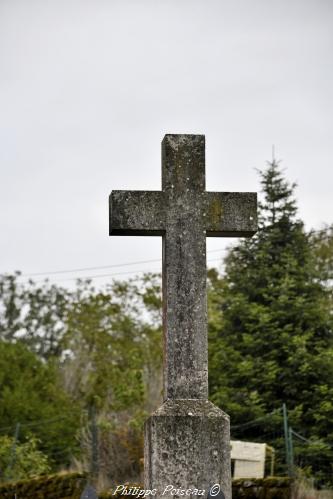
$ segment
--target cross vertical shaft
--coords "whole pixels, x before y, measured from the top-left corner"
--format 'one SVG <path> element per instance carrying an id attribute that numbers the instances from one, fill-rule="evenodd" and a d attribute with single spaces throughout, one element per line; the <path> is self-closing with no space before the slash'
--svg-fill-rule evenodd
<path id="1" fill-rule="evenodd" d="M 204 216 L 205 204 L 205 144 L 203 136 L 192 136 L 190 141 L 188 136 L 173 136 L 169 135 L 164 138 L 162 145 L 162 188 L 166 195 L 166 229 L 163 238 L 163 306 L 164 354 L 164 399 L 206 399 L 208 395 L 207 338 L 206 275 L 206 236 Z"/>

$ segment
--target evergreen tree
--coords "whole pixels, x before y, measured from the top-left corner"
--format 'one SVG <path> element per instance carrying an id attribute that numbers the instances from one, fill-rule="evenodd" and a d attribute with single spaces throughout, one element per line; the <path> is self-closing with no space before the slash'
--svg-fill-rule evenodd
<path id="1" fill-rule="evenodd" d="M 327 290 L 319 277 L 310 235 L 306 233 L 303 224 L 297 217 L 297 210 L 294 192 L 295 185 L 287 183 L 277 162 L 273 161 L 260 175 L 264 198 L 259 207 L 259 230 L 254 237 L 242 241 L 230 251 L 225 261 L 225 274 L 222 279 L 214 272 L 210 271 L 210 328 L 210 387 L 211 399 L 230 414 L 235 438 L 271 442 L 279 451 L 280 462 L 284 460 L 283 449 L 281 405 L 285 403 L 288 407 L 291 426 L 312 443 L 295 447 L 297 465 L 309 466 L 323 479 L 329 480 L 333 458 L 333 357 L 332 324 Z M 259 422 L 250 424 L 251 419 Z"/>

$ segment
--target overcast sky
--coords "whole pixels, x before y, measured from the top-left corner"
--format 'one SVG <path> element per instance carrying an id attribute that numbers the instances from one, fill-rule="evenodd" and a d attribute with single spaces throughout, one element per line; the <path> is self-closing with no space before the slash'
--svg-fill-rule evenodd
<path id="1" fill-rule="evenodd" d="M 333 55 L 333 2 L 328 0 L 67 0 L 0 0 L 0 215 L 1 249 L 0 273 L 20 270 L 25 274 L 91 267 L 106 266 L 160 258 L 161 238 L 108 237 L 108 195 L 112 189 L 160 189 L 160 143 L 165 133 L 201 133 L 206 135 L 207 190 L 240 191 L 259 190 L 259 180 L 255 168 L 263 168 L 270 157 L 273 144 L 290 180 L 298 183 L 297 194 L 301 216 L 309 228 L 332 222 Z M 56 280 L 81 275 L 109 274 L 139 269 L 160 269 L 160 263 L 143 264 L 52 276 Z M 207 256 L 213 262 L 221 255 L 216 251 L 231 240 L 209 239 Z"/>

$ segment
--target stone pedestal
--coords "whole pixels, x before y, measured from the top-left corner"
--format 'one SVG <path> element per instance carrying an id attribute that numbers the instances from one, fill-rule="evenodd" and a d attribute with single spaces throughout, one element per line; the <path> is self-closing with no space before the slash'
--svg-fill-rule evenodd
<path id="1" fill-rule="evenodd" d="M 183 400 L 168 400 L 154 413 L 148 419 L 145 424 L 145 489 L 157 489 L 156 498 L 184 498 L 207 497 L 209 489 L 215 484 L 219 484 L 226 499 L 231 499 L 230 429 L 229 418 L 226 414 L 207 400 L 181 399 Z M 198 495 L 194 489 L 205 490 L 204 495 Z M 181 489 L 178 494 L 174 489 Z M 195 492 L 186 493 L 190 490 Z"/>

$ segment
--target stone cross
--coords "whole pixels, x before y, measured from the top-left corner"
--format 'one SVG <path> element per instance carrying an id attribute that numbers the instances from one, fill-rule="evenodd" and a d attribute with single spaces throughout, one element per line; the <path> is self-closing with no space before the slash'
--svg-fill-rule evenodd
<path id="1" fill-rule="evenodd" d="M 164 399 L 206 399 L 208 395 L 206 280 L 206 236 L 219 237 L 250 236 L 256 231 L 256 193 L 239 193 L 205 192 L 205 138 L 201 135 L 166 135 L 162 144 L 162 191 L 112 191 L 110 198 L 110 235 L 120 235 L 163 236 L 163 315 L 165 346 Z"/>
<path id="2" fill-rule="evenodd" d="M 163 263 L 162 267 L 163 295 L 164 367 L 164 399 L 166 404 L 154 416 L 198 415 L 203 422 L 209 411 L 224 420 L 223 440 L 229 427 L 226 415 L 208 402 L 206 265 L 206 237 L 252 236 L 257 228 L 256 193 L 209 192 L 205 191 L 205 137 L 201 135 L 165 135 L 162 144 L 162 191 L 113 191 L 110 196 L 110 235 L 120 235 L 163 236 Z M 188 474 L 173 468 L 161 474 L 156 458 L 151 462 L 151 456 L 165 449 L 167 436 L 162 425 L 153 438 L 151 431 L 159 425 L 147 423 L 146 438 L 150 440 L 146 457 L 148 461 L 148 486 L 157 483 L 161 486 L 163 481 L 184 479 L 189 484 Z M 193 430 L 196 435 L 189 435 L 185 445 L 191 445 L 191 440 L 207 442 L 207 435 L 200 436 L 197 430 Z M 195 482 L 200 466 L 199 462 L 187 466 Z M 219 459 L 214 473 L 204 479 L 210 481 L 218 474 Z M 230 472 L 223 470 L 224 482 L 230 481 Z M 171 456 L 173 449 L 169 447 L 164 456 Z M 176 460 L 175 466 L 181 465 L 184 460 Z M 226 452 L 223 459 L 231 464 Z M 226 499 L 231 494 L 225 490 Z M 197 401 L 195 406 L 191 406 L 193 400 Z M 178 401 L 173 406 L 169 401 Z M 230 490 L 230 483 L 224 486 Z M 167 470 L 164 462 L 163 469 Z"/>

